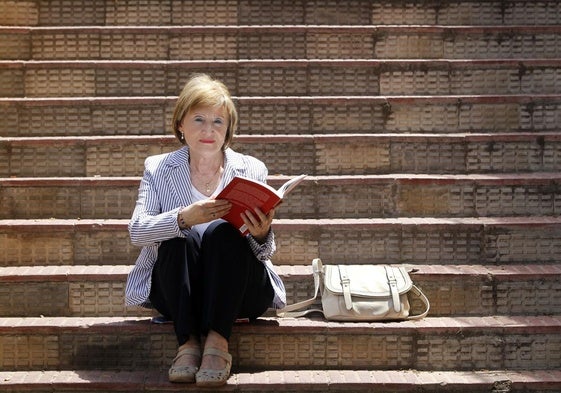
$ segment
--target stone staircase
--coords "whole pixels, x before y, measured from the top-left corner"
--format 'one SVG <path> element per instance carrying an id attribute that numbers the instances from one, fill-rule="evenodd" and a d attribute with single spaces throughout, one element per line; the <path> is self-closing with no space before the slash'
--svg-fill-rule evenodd
<path id="1" fill-rule="evenodd" d="M 555 1 L 315 0 L 0 0 L 0 392 L 163 392 L 196 390 L 194 386 L 169 384 L 166 371 L 177 349 L 171 325 L 150 324 L 151 311 L 123 307 L 125 279 L 139 251 L 130 244 L 126 227 L 133 209 L 145 157 L 178 148 L 168 128 L 176 95 L 192 72 L 208 72 L 223 80 L 233 91 L 240 114 L 240 132 L 233 147 L 267 162 L 272 186 L 302 172 L 310 175 L 285 201 L 274 224 L 279 250 L 274 260 L 286 284 L 290 303 L 312 296 L 311 259 L 320 256 L 325 263 L 403 263 L 416 268 L 413 278 L 431 300 L 431 313 L 421 321 L 382 323 L 335 323 L 316 318 L 276 319 L 272 313 L 257 323 L 236 325 L 232 339 L 233 373 L 224 391 L 292 392 L 561 392 L 561 132 L 561 3 Z"/>

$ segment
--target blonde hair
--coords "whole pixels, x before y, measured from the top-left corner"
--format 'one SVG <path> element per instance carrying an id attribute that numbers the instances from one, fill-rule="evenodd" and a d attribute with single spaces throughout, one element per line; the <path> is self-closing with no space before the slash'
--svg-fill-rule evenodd
<path id="1" fill-rule="evenodd" d="M 223 107 L 226 111 L 228 115 L 228 126 L 224 143 L 221 150 L 225 150 L 230 144 L 237 129 L 238 121 L 238 114 L 228 89 L 223 83 L 205 74 L 196 74 L 191 77 L 182 90 L 177 100 L 172 119 L 172 125 L 173 131 L 177 139 L 183 144 L 185 143 L 182 133 L 179 129 L 184 117 L 190 110 L 199 106 L 204 106 Z"/>

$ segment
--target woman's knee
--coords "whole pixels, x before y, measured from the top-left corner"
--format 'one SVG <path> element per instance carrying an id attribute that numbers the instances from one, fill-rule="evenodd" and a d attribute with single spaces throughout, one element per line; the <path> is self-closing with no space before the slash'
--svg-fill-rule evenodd
<path id="1" fill-rule="evenodd" d="M 209 225 L 205 232 L 204 236 L 225 236 L 229 237 L 242 238 L 242 236 L 238 230 L 226 221 L 222 220 L 217 220 Z"/>
<path id="2" fill-rule="evenodd" d="M 165 255 L 171 253 L 175 253 L 179 250 L 184 249 L 185 245 L 185 239 L 177 237 L 175 238 L 169 239 L 161 242 L 158 248 L 158 255 L 161 259 Z"/>
<path id="3" fill-rule="evenodd" d="M 221 220 L 211 224 L 207 229 L 204 234 L 202 242 L 202 247 L 222 247 L 234 251 L 239 248 L 243 248 L 247 247 L 247 240 L 241 235 L 239 231 L 226 221 Z"/>

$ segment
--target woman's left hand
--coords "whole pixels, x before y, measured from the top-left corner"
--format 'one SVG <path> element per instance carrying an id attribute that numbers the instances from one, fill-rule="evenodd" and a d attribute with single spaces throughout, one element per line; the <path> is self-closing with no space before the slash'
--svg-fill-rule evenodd
<path id="1" fill-rule="evenodd" d="M 264 214 L 261 210 L 257 208 L 254 212 L 247 210 L 241 216 L 251 235 L 260 243 L 264 242 L 270 230 L 271 225 L 276 211 L 272 208 L 268 214 Z"/>

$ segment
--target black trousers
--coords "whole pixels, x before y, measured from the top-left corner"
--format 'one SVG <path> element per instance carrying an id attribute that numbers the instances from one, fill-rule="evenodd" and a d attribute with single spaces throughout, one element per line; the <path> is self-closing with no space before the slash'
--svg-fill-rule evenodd
<path id="1" fill-rule="evenodd" d="M 158 252 L 158 258 L 153 268 L 150 300 L 153 306 L 165 317 L 172 320 L 179 345 L 185 344 L 192 337 L 199 337 L 213 330 L 229 340 L 234 322 L 239 318 L 255 319 L 263 314 L 271 304 L 274 292 L 264 264 L 255 257 L 245 238 L 232 226 L 224 221 L 218 221 L 211 224 L 205 232 L 202 238 L 194 231 L 186 238 L 175 238 L 161 243 Z"/>

